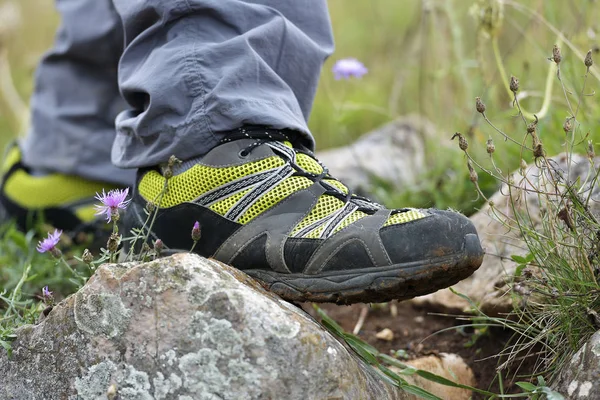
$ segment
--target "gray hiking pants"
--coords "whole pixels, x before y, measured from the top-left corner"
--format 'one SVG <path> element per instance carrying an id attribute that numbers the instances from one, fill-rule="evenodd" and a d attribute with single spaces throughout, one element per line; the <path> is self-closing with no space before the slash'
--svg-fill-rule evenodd
<path id="1" fill-rule="evenodd" d="M 314 145 L 307 123 L 323 61 L 334 49 L 326 0 L 56 0 L 63 20 L 54 47 L 44 58 L 37 69 L 35 91 L 31 101 L 33 127 L 22 143 L 25 163 L 33 167 L 128 185 L 133 182 L 134 170 L 119 169 L 157 165 L 174 155 L 183 160 L 202 155 L 214 147 L 226 131 L 248 124 L 295 129 L 308 145 Z"/>

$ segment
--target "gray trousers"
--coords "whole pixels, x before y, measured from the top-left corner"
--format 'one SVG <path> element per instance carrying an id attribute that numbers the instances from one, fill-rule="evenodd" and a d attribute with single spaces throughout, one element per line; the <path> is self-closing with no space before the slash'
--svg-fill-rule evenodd
<path id="1" fill-rule="evenodd" d="M 42 59 L 36 74 L 35 91 L 31 99 L 32 128 L 22 143 L 25 163 L 33 167 L 128 185 L 133 182 L 134 170 L 120 169 L 157 165 L 174 155 L 183 160 L 203 155 L 217 144 L 224 132 L 248 124 L 295 129 L 309 146 L 314 145 L 307 123 L 323 62 L 334 48 L 326 0 L 56 0 L 62 20 L 54 48 Z"/>

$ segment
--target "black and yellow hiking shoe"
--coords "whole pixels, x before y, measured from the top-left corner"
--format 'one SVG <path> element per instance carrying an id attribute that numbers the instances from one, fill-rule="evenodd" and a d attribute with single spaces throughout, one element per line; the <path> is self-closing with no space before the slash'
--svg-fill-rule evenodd
<path id="1" fill-rule="evenodd" d="M 8 148 L 1 168 L 2 178 L 0 185 L 0 223 L 14 219 L 21 230 L 30 230 L 39 220 L 44 222 L 75 236 L 81 232 L 97 234 L 105 228 L 105 222 L 99 220 L 95 215 L 94 203 L 99 203 L 94 197 L 96 193 L 116 188 L 111 184 L 92 181 L 79 177 L 54 173 L 38 176 L 32 174 L 30 169 L 22 163 L 20 148 L 15 143 Z"/>
<path id="2" fill-rule="evenodd" d="M 159 169 L 140 170 L 134 197 L 124 218 L 126 231 L 143 225 L 148 216 L 144 209 L 149 203 L 159 203 L 155 221 L 151 229 L 151 240 L 162 239 L 166 253 L 190 251 L 230 264 L 258 280 L 269 290 L 290 301 L 333 302 L 346 304 L 357 302 L 383 302 L 395 299 L 406 299 L 433 292 L 462 280 L 474 272 L 482 263 L 483 253 L 475 228 L 467 218 L 455 212 L 409 209 L 389 210 L 362 197 L 352 195 L 344 185 L 332 177 L 310 152 L 300 146 L 292 146 L 284 131 L 242 129 L 227 136 L 227 140 L 200 159 L 183 165 L 167 182 Z M 201 235 L 195 246 L 190 233 L 196 220 L 201 226 Z"/>

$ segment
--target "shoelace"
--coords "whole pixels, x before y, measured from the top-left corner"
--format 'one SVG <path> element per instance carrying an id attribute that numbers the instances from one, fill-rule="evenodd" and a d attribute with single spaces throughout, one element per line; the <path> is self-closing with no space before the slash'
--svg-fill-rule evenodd
<path id="1" fill-rule="evenodd" d="M 339 182 L 336 178 L 330 175 L 328 169 L 316 158 L 312 152 L 293 142 L 284 130 L 277 130 L 268 128 L 256 127 L 243 127 L 229 134 L 221 140 L 221 144 L 241 139 L 253 139 L 255 141 L 244 148 L 240 151 L 240 156 L 246 157 L 255 149 L 270 142 L 291 142 L 294 147 L 289 149 L 291 151 L 309 156 L 321 166 L 322 172 L 317 174 L 307 171 L 298 165 L 283 152 L 273 147 L 272 148 L 279 156 L 295 170 L 294 176 L 299 176 L 304 177 L 316 183 L 321 183 L 326 189 L 325 194 L 333 196 L 344 202 L 344 204 L 350 203 L 356 206 L 358 210 L 368 214 L 372 214 L 383 207 L 365 197 L 354 194 L 349 191 L 345 193 L 334 185 L 330 184 L 324 180 L 334 180 Z"/>

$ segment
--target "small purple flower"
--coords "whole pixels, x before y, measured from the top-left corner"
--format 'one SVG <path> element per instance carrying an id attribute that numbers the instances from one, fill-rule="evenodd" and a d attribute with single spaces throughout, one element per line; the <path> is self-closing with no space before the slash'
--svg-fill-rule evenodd
<path id="1" fill-rule="evenodd" d="M 102 205 L 96 205 L 96 215 L 104 215 L 109 223 L 114 219 L 118 219 L 118 213 L 119 209 L 125 209 L 131 200 L 126 200 L 130 188 L 126 188 L 122 190 L 117 189 L 111 190 L 106 194 L 103 189 L 101 196 L 98 192 L 94 197 L 102 203 Z"/>
<path id="2" fill-rule="evenodd" d="M 42 296 L 46 299 L 48 299 L 52 297 L 53 296 L 53 292 L 49 291 L 48 286 L 45 286 L 42 290 Z"/>
<path id="3" fill-rule="evenodd" d="M 48 233 L 48 237 L 39 242 L 37 247 L 37 251 L 41 253 L 49 252 L 55 254 L 58 249 L 55 248 L 58 243 L 62 234 L 62 230 L 57 230 L 55 229 L 54 233 Z"/>
<path id="4" fill-rule="evenodd" d="M 348 79 L 352 77 L 360 78 L 368 72 L 368 69 L 361 62 L 354 58 L 339 59 L 334 65 L 332 69 L 336 80 L 343 78 Z"/>

